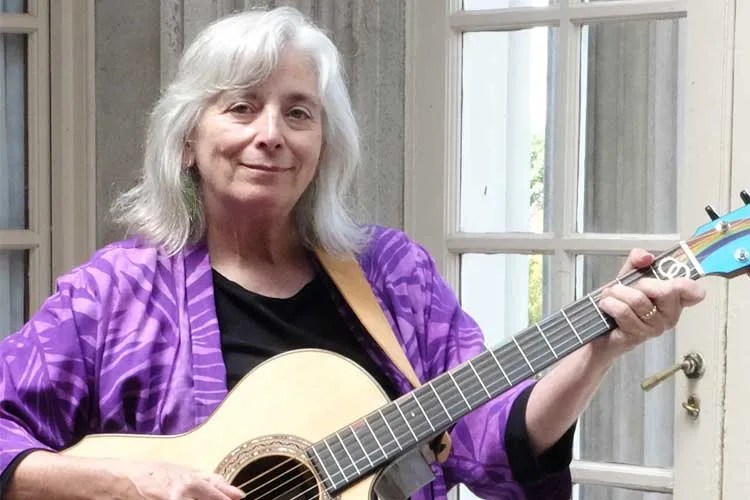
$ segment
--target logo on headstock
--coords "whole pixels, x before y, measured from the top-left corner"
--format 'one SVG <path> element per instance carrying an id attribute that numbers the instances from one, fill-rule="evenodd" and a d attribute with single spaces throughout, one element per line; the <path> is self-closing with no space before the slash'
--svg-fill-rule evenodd
<path id="1" fill-rule="evenodd" d="M 691 275 L 691 270 L 687 264 L 679 261 L 673 257 L 669 256 L 660 260 L 657 265 L 655 270 L 661 279 L 666 280 L 681 277 L 689 278 Z"/>

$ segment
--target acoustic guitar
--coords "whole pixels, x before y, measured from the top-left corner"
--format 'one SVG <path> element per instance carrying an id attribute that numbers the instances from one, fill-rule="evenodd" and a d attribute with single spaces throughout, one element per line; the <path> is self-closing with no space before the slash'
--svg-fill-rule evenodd
<path id="1" fill-rule="evenodd" d="M 271 358 L 243 378 L 208 420 L 190 432 L 176 436 L 92 435 L 62 453 L 74 456 L 151 459 L 217 472 L 247 493 L 246 498 L 260 500 L 363 499 L 375 496 L 382 498 L 405 498 L 432 478 L 426 460 L 403 460 L 403 457 L 423 456 L 424 445 L 449 428 L 456 420 L 615 327 L 614 320 L 597 307 L 601 288 L 518 333 L 511 340 L 468 361 L 391 402 L 369 374 L 349 360 L 328 352 L 316 350 L 293 351 Z M 616 280 L 628 286 L 647 276 L 665 280 L 680 277 L 697 279 L 710 274 L 730 278 L 745 272 L 750 265 L 750 196 L 744 190 L 741 194 L 744 206 L 720 218 L 707 206 L 712 221 L 698 228 L 692 237 L 657 257 L 651 268 L 634 271 Z"/>

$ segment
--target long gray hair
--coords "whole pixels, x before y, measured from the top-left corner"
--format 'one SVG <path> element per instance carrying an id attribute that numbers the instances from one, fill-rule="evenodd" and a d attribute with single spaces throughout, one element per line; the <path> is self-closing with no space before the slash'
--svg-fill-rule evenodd
<path id="1" fill-rule="evenodd" d="M 194 167 L 187 170 L 183 164 L 185 142 L 208 104 L 223 92 L 258 85 L 270 75 L 285 48 L 291 46 L 303 51 L 310 59 L 316 72 L 324 114 L 323 147 L 316 175 L 293 210 L 299 234 L 308 248 L 320 247 L 334 254 L 357 253 L 365 243 L 365 233 L 351 218 L 345 202 L 360 156 L 358 127 L 352 111 L 338 51 L 329 38 L 294 8 L 282 7 L 267 12 L 251 11 L 235 14 L 216 21 L 201 32 L 181 57 L 175 79 L 164 92 L 151 113 L 147 133 L 142 176 L 137 185 L 120 196 L 113 206 L 114 220 L 127 226 L 128 231 L 162 247 L 171 255 L 204 237 L 206 226 L 201 191 Z"/>

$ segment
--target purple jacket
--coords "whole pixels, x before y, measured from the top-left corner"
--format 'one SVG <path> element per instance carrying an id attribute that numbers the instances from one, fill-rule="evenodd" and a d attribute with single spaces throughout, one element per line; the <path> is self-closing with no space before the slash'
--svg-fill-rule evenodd
<path id="1" fill-rule="evenodd" d="M 204 244 L 190 247 L 170 258 L 157 248 L 132 240 L 111 244 L 94 254 L 89 261 L 58 280 L 57 290 L 21 330 L 0 342 L 0 472 L 21 452 L 30 448 L 65 449 L 86 434 L 106 432 L 154 434 L 174 434 L 187 431 L 206 419 L 228 393 L 215 308 L 210 261 Z M 429 254 L 399 231 L 374 227 L 370 243 L 359 258 L 363 270 L 418 376 L 424 382 L 483 351 L 483 337 L 476 323 L 461 309 L 454 294 L 440 277 Z M 512 480 L 503 444 L 504 430 L 511 405 L 526 382 L 461 419 L 452 430 L 452 454 L 446 463 L 434 467 L 436 480 L 412 498 L 444 498 L 447 490 L 461 481 L 483 498 L 525 499 L 520 486 Z M 534 487 L 533 498 L 569 499 L 570 481 L 568 473 L 548 476 Z M 409 383 L 381 356 L 377 360 L 402 393 L 411 389 Z"/>

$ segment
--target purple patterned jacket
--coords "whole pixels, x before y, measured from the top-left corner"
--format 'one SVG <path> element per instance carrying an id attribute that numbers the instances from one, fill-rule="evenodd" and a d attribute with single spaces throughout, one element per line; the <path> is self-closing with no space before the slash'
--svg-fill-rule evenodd
<path id="1" fill-rule="evenodd" d="M 89 261 L 58 280 L 57 290 L 21 330 L 0 342 L 0 472 L 21 452 L 32 448 L 59 450 L 69 446 L 86 434 L 105 432 L 156 434 L 184 433 L 206 419 L 227 394 L 209 258 L 204 245 L 195 245 L 171 257 L 153 247 L 129 240 L 112 244 L 95 253 Z M 397 230 L 373 227 L 371 241 L 358 260 L 419 378 L 425 382 L 483 350 L 483 336 L 476 324 L 460 307 L 455 296 L 439 275 L 428 253 Z M 502 442 L 509 409 L 525 382 L 460 420 L 452 430 L 453 452 L 445 464 L 433 466 L 437 479 L 412 498 L 416 499 L 444 498 L 447 490 L 460 481 L 484 498 L 526 499 L 520 485 L 513 481 Z M 569 499 L 570 481 L 568 472 L 547 476 L 527 492 L 529 498 Z M 412 389 L 407 381 L 382 357 L 377 360 L 402 393 Z"/>

